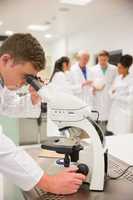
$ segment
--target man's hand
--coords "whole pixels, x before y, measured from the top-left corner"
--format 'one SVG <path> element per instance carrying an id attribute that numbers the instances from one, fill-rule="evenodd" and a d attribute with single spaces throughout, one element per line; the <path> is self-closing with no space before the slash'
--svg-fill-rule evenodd
<path id="1" fill-rule="evenodd" d="M 44 190 L 44 191 L 56 194 L 69 194 L 76 193 L 78 190 L 80 186 L 85 179 L 86 177 L 83 175 L 79 173 L 77 173 L 75 172 L 79 169 L 75 166 L 72 167 L 68 168 L 67 168 L 56 175 L 52 176 L 44 175 L 41 179 L 37 185 L 39 188 Z"/>
<path id="2" fill-rule="evenodd" d="M 39 103 L 40 101 L 41 103 L 41 97 L 40 97 L 32 86 L 29 86 L 29 91 L 31 95 L 31 100 L 33 105 L 35 105 Z"/>
<path id="3" fill-rule="evenodd" d="M 82 87 L 87 86 L 91 86 L 93 82 L 94 81 L 88 80 L 87 80 L 82 83 Z"/>
<path id="4" fill-rule="evenodd" d="M 105 85 L 99 86 L 92 85 L 92 91 L 93 95 L 96 95 L 97 90 L 98 91 L 102 91 L 105 87 Z"/>

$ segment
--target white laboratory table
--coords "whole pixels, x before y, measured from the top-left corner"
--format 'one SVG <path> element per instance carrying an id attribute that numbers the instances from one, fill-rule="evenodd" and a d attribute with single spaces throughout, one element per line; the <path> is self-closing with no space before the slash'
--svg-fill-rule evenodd
<path id="1" fill-rule="evenodd" d="M 130 165 L 133 165 L 133 133 L 128 133 L 130 134 L 125 134 L 116 136 L 112 135 L 114 136 L 106 136 L 105 139 L 105 143 L 108 150 L 108 153 L 113 156 L 126 163 Z M 91 143 L 91 139 L 90 138 L 88 139 L 84 139 L 85 142 L 90 143 Z"/>
<path id="2" fill-rule="evenodd" d="M 110 154 L 124 162 L 130 164 L 128 165 L 133 165 L 133 133 L 131 133 L 129 134 L 122 135 L 116 136 L 107 136 L 106 139 L 106 143 L 109 153 Z"/>

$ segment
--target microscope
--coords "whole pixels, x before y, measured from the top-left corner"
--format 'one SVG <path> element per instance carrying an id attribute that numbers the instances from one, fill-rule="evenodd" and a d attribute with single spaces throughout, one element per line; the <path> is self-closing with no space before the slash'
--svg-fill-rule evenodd
<path id="1" fill-rule="evenodd" d="M 84 143 L 80 137 L 51 137 L 47 138 L 41 146 L 41 148 L 57 152 L 57 153 L 64 154 L 64 161 L 63 163 L 64 167 L 69 167 L 73 163 L 78 166 L 79 170 L 77 171 L 84 174 L 87 175 L 86 182 L 89 186 L 89 189 L 93 191 L 103 191 L 104 189 L 105 180 L 107 172 L 108 155 L 107 150 L 105 144 L 104 135 L 101 129 L 96 122 L 91 119 L 91 111 L 89 106 L 78 98 L 70 94 L 62 93 L 64 92 L 55 91 L 54 87 L 50 83 L 46 86 L 42 86 L 36 78 L 32 76 L 28 75 L 26 78 L 27 83 L 29 83 L 38 93 L 41 97 L 43 101 L 47 102 L 50 108 L 50 116 L 51 120 L 55 123 L 60 131 L 68 130 L 72 127 L 74 127 L 85 132 L 90 141 L 89 145 L 84 145 Z"/>

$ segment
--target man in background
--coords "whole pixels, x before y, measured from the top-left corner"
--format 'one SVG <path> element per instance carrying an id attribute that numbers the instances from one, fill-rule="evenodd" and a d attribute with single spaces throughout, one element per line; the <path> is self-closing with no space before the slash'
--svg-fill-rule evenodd
<path id="1" fill-rule="evenodd" d="M 99 123 L 105 134 L 106 132 L 106 127 L 108 120 L 110 109 L 111 103 L 111 99 L 109 95 L 109 90 L 117 74 L 117 70 L 116 66 L 110 64 L 109 61 L 109 54 L 107 51 L 103 50 L 98 55 L 98 64 L 92 68 L 93 90 L 93 109 L 98 111 L 99 113 Z"/>
<path id="2" fill-rule="evenodd" d="M 91 77 L 91 71 L 87 65 L 89 61 L 90 57 L 89 52 L 85 50 L 78 53 L 79 61 L 73 65 L 72 66 L 70 69 L 70 80 L 69 78 L 70 83 L 74 86 L 77 86 L 77 89 L 75 89 L 74 94 L 76 96 L 82 100 L 86 103 L 91 107 L 92 107 L 92 91 L 91 82 L 92 84 Z"/>

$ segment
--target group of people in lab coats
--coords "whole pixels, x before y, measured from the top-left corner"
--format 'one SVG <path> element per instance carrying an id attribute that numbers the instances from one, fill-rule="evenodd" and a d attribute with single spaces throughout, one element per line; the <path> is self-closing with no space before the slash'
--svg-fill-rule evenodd
<path id="1" fill-rule="evenodd" d="M 85 102 L 90 106 L 91 110 L 95 110 L 99 112 L 99 117 L 98 122 L 105 134 L 105 135 L 116 134 L 114 135 L 120 134 L 133 133 L 133 111 L 132 107 L 133 103 L 133 76 L 129 72 L 133 59 L 131 55 L 123 55 L 120 60 L 117 67 L 109 63 L 109 59 L 110 55 L 107 51 L 103 50 L 98 55 L 98 65 L 90 67 L 87 66 L 90 57 L 88 51 L 81 51 L 79 54 L 79 60 L 75 64 L 71 66 L 69 57 L 62 57 L 58 59 L 55 63 L 54 70 L 50 81 L 56 88 L 64 92 L 70 93 L 76 96 L 81 99 Z"/>

